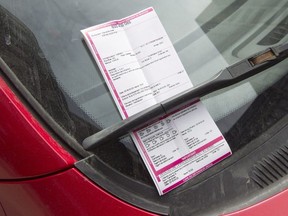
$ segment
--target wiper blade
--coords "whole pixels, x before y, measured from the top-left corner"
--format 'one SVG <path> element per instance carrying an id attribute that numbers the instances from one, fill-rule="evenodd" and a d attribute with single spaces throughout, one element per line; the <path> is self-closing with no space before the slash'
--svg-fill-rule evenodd
<path id="1" fill-rule="evenodd" d="M 158 118 L 172 112 L 188 103 L 217 90 L 227 87 L 257 74 L 269 68 L 282 61 L 288 57 L 288 43 L 285 44 L 269 48 L 257 53 L 222 70 L 209 80 L 199 85 L 168 99 L 134 115 L 99 132 L 84 139 L 83 144 L 84 149 L 91 150 L 103 143 L 115 141 L 119 138 L 136 129 Z"/>

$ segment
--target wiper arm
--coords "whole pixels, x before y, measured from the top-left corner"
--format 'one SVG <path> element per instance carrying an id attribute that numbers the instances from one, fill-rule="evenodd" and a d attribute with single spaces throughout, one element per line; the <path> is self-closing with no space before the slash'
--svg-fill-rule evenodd
<path id="1" fill-rule="evenodd" d="M 190 102 L 210 93 L 234 84 L 257 74 L 273 66 L 288 57 L 288 43 L 278 46 L 272 47 L 257 53 L 224 69 L 207 81 L 182 93 L 168 99 L 134 115 L 99 132 L 86 138 L 83 142 L 84 149 L 91 150 L 100 144 L 117 140 L 120 137 L 152 121 L 156 118 L 160 117 L 172 112 Z"/>

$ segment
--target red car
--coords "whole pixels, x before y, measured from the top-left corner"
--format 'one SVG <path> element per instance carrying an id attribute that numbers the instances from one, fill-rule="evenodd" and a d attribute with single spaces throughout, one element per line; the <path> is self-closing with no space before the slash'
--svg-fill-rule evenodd
<path id="1" fill-rule="evenodd" d="M 82 147 L 82 141 L 87 137 L 121 120 L 120 116 L 111 97 L 99 70 L 83 40 L 80 30 L 90 26 L 127 16 L 150 6 L 154 7 L 174 46 L 193 84 L 196 85 L 208 79 L 223 68 L 265 48 L 288 42 L 288 4 L 286 0 L 226 1 L 133 1 L 76 1 L 0 0 L 0 170 L 0 216 L 23 215 L 157 215 L 287 215 L 288 187 L 288 60 L 284 61 L 256 76 L 219 91 L 207 95 L 201 99 L 229 144 L 233 155 L 174 190 L 160 197 L 148 172 L 130 137 L 126 136 L 115 143 L 106 143 L 89 152 Z"/>

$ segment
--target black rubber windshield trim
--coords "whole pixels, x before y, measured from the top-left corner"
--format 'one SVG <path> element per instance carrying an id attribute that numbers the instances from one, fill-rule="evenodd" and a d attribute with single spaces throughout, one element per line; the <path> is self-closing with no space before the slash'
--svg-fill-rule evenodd
<path id="1" fill-rule="evenodd" d="M 17 77 L 13 71 L 4 61 L 0 55 L 0 74 L 8 83 L 12 88 L 14 92 L 22 101 L 26 107 L 30 108 L 31 113 L 33 113 L 35 118 L 41 122 L 43 126 L 45 126 L 44 122 L 47 124 L 45 128 L 51 130 L 65 142 L 60 142 L 62 146 L 66 148 L 69 152 L 78 158 L 88 157 L 90 154 L 82 148 L 82 146 L 72 137 L 61 127 L 54 120 L 46 111 L 41 105 L 33 96 L 21 82 Z"/>

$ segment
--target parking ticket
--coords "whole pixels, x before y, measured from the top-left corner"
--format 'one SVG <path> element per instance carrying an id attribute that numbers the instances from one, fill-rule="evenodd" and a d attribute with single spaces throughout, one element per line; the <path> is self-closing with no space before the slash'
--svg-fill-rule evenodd
<path id="1" fill-rule="evenodd" d="M 123 119 L 133 115 L 188 89 L 193 86 L 166 32 L 153 8 L 149 8 L 122 19 L 108 22 L 82 30 L 85 40 L 101 71 Z M 198 100 L 162 117 L 147 125 L 131 132 L 131 136 L 153 180 L 160 195 L 165 194 L 232 154 L 228 144 L 203 104 Z"/>

